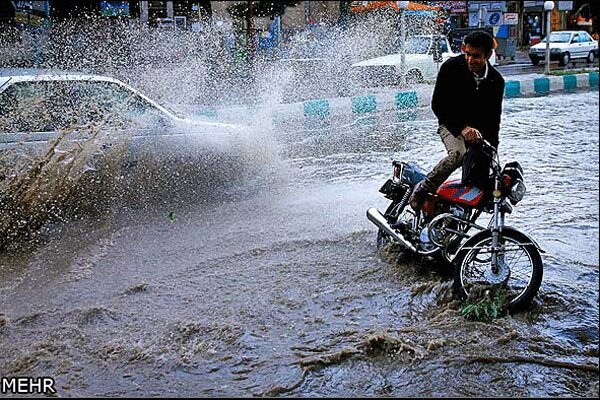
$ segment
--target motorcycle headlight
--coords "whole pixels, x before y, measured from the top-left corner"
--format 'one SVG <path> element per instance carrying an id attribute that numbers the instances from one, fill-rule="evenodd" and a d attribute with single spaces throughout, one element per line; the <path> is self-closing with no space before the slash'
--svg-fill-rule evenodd
<path id="1" fill-rule="evenodd" d="M 524 182 L 522 180 L 518 179 L 512 187 L 508 196 L 509 200 L 510 200 L 511 204 L 515 205 L 522 200 L 526 192 L 526 186 Z"/>

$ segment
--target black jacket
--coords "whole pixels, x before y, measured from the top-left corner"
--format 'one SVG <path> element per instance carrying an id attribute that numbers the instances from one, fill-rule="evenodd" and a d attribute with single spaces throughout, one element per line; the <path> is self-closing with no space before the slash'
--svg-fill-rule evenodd
<path id="1" fill-rule="evenodd" d="M 488 76 L 480 84 L 478 89 L 472 72 L 468 68 L 464 54 L 447 60 L 442 65 L 438 74 L 432 100 L 432 109 L 441 124 L 445 125 L 454 136 L 458 136 L 465 126 L 470 126 L 479 130 L 487 141 L 497 148 L 499 141 L 499 133 L 505 82 L 500 73 L 488 63 Z"/>

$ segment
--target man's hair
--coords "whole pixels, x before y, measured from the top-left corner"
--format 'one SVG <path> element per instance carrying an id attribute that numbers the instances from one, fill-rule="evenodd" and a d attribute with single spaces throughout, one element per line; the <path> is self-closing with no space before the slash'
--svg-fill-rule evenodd
<path id="1" fill-rule="evenodd" d="M 472 32 L 465 36 L 463 41 L 465 45 L 469 44 L 473 47 L 475 47 L 483 50 L 486 55 L 494 48 L 493 37 L 489 33 L 485 31 L 480 30 Z"/>

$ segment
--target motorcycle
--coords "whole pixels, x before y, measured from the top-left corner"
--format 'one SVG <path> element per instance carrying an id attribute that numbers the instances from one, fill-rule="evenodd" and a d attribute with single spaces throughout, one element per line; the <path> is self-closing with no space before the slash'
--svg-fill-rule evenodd
<path id="1" fill-rule="evenodd" d="M 428 194 L 420 211 L 416 213 L 409 205 L 409 198 L 416 185 L 425 178 L 426 172 L 413 162 L 392 161 L 393 174 L 379 190 L 391 203 L 383 215 L 375 206 L 367 210 L 367 218 L 379 228 L 377 240 L 379 247 L 395 242 L 413 253 L 439 260 L 453 268 L 454 279 L 453 288 L 458 298 L 465 300 L 476 287 L 505 288 L 508 312 L 515 312 L 525 309 L 531 302 L 538 291 L 543 277 L 542 249 L 530 236 L 512 227 L 505 225 L 505 218 L 523 198 L 526 192 L 522 166 L 517 162 L 509 162 L 502 168 L 496 149 L 488 141 L 480 141 L 477 145 L 471 146 L 465 157 L 465 162 L 473 153 L 486 160 L 483 179 L 477 180 L 477 187 L 469 178 L 469 170 L 463 162 L 463 179 L 447 181 L 440 186 L 435 194 Z M 483 212 L 492 213 L 487 228 L 476 222 Z M 476 168 L 469 169 L 477 174 Z"/>

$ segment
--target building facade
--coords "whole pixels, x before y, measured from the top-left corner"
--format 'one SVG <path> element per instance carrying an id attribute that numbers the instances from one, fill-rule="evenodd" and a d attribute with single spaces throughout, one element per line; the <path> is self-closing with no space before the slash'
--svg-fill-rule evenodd
<path id="1" fill-rule="evenodd" d="M 84 15 L 98 15 L 109 18 L 121 17 L 135 19 L 143 26 L 171 25 L 175 28 L 181 28 L 190 30 L 209 29 L 212 20 L 227 21 L 245 30 L 248 1 L 165 0 L 0 0 L 0 24 L 17 24 L 39 26 L 44 18 L 57 19 L 72 18 Z M 419 2 L 441 8 L 448 29 L 480 26 L 490 28 L 497 37 L 514 39 L 519 46 L 533 45 L 545 36 L 547 15 L 543 10 L 544 0 L 524 1 L 465 1 L 427 1 Z M 362 1 L 280 1 L 253 1 L 254 6 L 253 23 L 259 34 L 302 30 L 320 25 L 333 25 L 343 20 L 352 4 L 366 4 Z M 555 1 L 555 6 L 550 16 L 551 30 L 582 29 L 594 34 L 598 32 L 597 20 L 598 2 L 587 0 Z"/>

